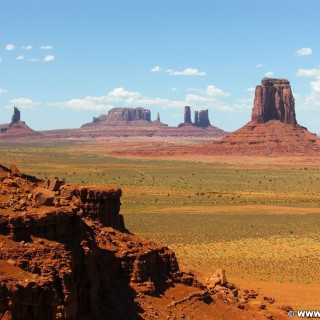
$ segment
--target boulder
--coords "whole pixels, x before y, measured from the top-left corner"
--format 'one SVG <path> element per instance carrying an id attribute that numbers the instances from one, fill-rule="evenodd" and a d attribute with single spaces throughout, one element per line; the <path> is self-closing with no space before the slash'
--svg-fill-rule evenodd
<path id="1" fill-rule="evenodd" d="M 38 205 L 51 206 L 53 205 L 55 195 L 54 191 L 44 188 L 37 188 L 34 193 L 33 195 L 33 199 L 35 200 Z"/>

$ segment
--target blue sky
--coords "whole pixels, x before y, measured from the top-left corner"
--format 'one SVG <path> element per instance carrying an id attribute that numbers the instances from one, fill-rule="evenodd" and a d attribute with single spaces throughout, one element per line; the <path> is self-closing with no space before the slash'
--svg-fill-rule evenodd
<path id="1" fill-rule="evenodd" d="M 37 130 L 78 127 L 114 107 L 143 107 L 151 109 L 152 119 L 158 111 L 163 122 L 174 126 L 183 121 L 183 105 L 190 105 L 193 110 L 208 108 L 211 123 L 226 130 L 236 130 L 250 120 L 253 101 L 253 89 L 265 76 L 289 79 L 296 101 L 296 110 L 298 122 L 314 132 L 320 132 L 320 22 L 319 18 L 320 0 L 284 0 L 280 1 L 234 0 L 193 0 L 30 0 L 2 0 L 0 16 L 0 123 L 9 123 L 14 104 L 22 110 L 22 119 L 31 127 Z"/>

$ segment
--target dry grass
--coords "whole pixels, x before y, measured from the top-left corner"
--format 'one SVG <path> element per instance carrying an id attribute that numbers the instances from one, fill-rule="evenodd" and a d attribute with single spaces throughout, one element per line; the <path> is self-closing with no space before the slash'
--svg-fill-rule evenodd
<path id="1" fill-rule="evenodd" d="M 0 149 L 2 165 L 14 163 L 23 171 L 45 179 L 57 176 L 69 182 L 84 184 L 109 185 L 119 185 L 123 190 L 122 209 L 128 229 L 145 237 L 167 244 L 175 250 L 181 264 L 207 271 L 222 267 L 228 270 L 228 274 L 245 278 L 306 283 L 320 283 L 320 237 L 318 232 L 320 225 L 320 164 L 247 164 L 243 163 L 231 164 L 196 161 L 115 158 L 107 155 L 104 150 L 88 151 L 87 146 L 73 142 L 56 144 L 2 145 Z"/>

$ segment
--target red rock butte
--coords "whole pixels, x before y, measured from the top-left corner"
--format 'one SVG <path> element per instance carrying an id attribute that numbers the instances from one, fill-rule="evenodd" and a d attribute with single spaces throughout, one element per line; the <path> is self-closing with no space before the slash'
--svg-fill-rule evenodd
<path id="1" fill-rule="evenodd" d="M 295 101 L 291 89 L 290 82 L 285 79 L 277 79 L 263 78 L 260 85 L 256 86 L 255 93 L 254 103 L 252 111 L 252 120 L 241 128 L 231 133 L 219 141 L 208 144 L 202 144 L 195 148 L 194 151 L 202 154 L 233 155 L 259 155 L 263 156 L 268 155 L 320 155 L 320 140 L 316 135 L 309 132 L 305 127 L 301 126 L 297 123 L 295 111 Z"/>
<path id="2" fill-rule="evenodd" d="M 260 85 L 256 86 L 254 104 L 252 112 L 252 122 L 257 123 L 265 123 L 271 120 L 278 120 L 283 123 L 292 124 L 297 124 L 295 112 L 295 101 L 291 89 L 290 82 L 285 79 L 277 79 L 263 78 Z"/>

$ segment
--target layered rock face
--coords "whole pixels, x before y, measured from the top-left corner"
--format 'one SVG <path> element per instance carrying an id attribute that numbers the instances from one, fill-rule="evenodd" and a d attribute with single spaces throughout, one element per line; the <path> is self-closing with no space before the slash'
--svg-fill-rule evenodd
<path id="1" fill-rule="evenodd" d="M 100 115 L 100 116 L 96 118 L 96 117 L 93 118 L 93 122 L 97 122 L 109 120 L 110 121 L 129 121 L 140 120 L 151 121 L 151 114 L 150 110 L 142 108 L 114 108 L 109 111 L 107 115 Z"/>
<path id="2" fill-rule="evenodd" d="M 178 270 L 178 265 L 174 253 L 164 246 L 148 241 L 144 241 L 126 231 L 122 217 L 119 213 L 121 190 L 117 188 L 89 187 L 65 184 L 56 179 L 45 181 L 21 174 L 14 165 L 10 170 L 0 165 L 0 319 L 30 320 L 47 319 L 138 319 L 139 306 L 134 302 L 135 291 L 155 296 L 174 282 L 186 281 L 191 285 L 194 281 L 192 277 L 184 275 Z"/>
<path id="3" fill-rule="evenodd" d="M 284 123 L 293 125 L 297 124 L 295 112 L 295 103 L 294 98 L 292 94 L 290 83 L 287 79 L 277 79 L 263 78 L 260 85 L 256 86 L 254 104 L 252 112 L 252 121 L 255 123 L 265 123 L 271 120 L 278 120 Z"/>

